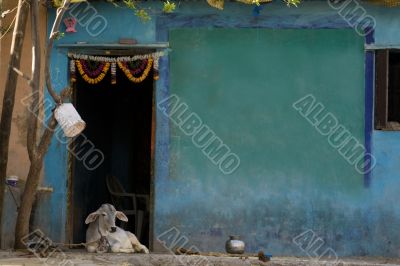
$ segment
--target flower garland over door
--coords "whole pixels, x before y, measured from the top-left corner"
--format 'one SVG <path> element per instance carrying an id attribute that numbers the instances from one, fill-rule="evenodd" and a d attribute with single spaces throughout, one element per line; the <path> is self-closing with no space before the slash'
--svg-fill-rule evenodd
<path id="1" fill-rule="evenodd" d="M 73 84 L 76 80 L 76 69 L 85 81 L 90 84 L 96 84 L 102 81 L 111 68 L 111 83 L 115 85 L 117 81 L 116 74 L 116 64 L 120 68 L 125 75 L 131 82 L 140 83 L 144 81 L 149 75 L 151 68 L 153 68 L 153 77 L 156 81 L 158 78 L 158 66 L 159 58 L 164 55 L 163 52 L 159 52 L 150 54 L 122 57 L 113 57 L 93 56 L 70 53 L 67 55 L 70 59 L 70 79 Z"/>
<path id="2" fill-rule="evenodd" d="M 139 83 L 143 81 L 148 75 L 152 66 L 153 61 L 152 57 L 148 59 L 141 60 L 137 60 L 140 66 L 132 68 L 130 64 L 130 62 L 119 62 L 117 63 L 120 68 L 125 74 L 128 78 L 131 81 L 135 83 Z M 139 77 L 135 77 L 135 75 L 140 75 Z"/>
<path id="3" fill-rule="evenodd" d="M 92 84 L 96 84 L 103 80 L 108 71 L 110 67 L 110 63 L 106 62 L 107 63 L 86 60 L 80 59 L 82 60 L 74 60 L 79 72 L 84 80 L 89 83 Z"/>

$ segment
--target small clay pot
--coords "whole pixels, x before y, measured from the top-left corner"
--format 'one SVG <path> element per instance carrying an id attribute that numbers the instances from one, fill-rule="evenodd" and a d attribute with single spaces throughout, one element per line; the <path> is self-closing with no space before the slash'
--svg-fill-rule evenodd
<path id="1" fill-rule="evenodd" d="M 227 253 L 234 254 L 243 254 L 245 250 L 245 244 L 242 240 L 241 241 L 239 236 L 235 236 L 233 235 L 229 237 L 230 239 L 226 241 L 225 248 Z"/>

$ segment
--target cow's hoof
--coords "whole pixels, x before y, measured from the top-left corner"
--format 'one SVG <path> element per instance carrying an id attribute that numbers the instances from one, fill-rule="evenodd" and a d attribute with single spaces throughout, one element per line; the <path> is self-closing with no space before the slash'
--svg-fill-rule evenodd
<path id="1" fill-rule="evenodd" d="M 87 247 L 87 252 L 92 253 L 96 252 L 96 247 L 90 246 Z"/>
<path id="2" fill-rule="evenodd" d="M 149 250 L 145 247 L 144 246 L 141 250 L 142 253 L 149 254 Z"/>

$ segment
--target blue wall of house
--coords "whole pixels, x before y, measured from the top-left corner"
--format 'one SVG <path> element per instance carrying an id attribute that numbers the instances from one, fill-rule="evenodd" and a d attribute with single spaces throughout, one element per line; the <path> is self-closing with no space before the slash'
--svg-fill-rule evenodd
<path id="1" fill-rule="evenodd" d="M 312 230 L 326 242 L 316 253 L 320 254 L 330 247 L 340 255 L 376 255 L 397 256 L 400 245 L 400 234 L 397 229 L 400 225 L 400 207 L 396 204 L 400 199 L 396 190 L 400 183 L 399 174 L 400 166 L 397 155 L 400 150 L 400 133 L 372 131 L 371 149 L 378 162 L 372 173 L 369 186 L 363 185 L 363 177 L 356 172 L 347 180 L 341 175 L 329 181 L 330 175 L 312 181 L 293 172 L 282 178 L 270 176 L 269 168 L 260 165 L 252 171 L 250 167 L 243 167 L 236 172 L 230 181 L 219 173 L 214 171 L 215 166 L 183 136 L 179 135 L 170 121 L 158 111 L 156 135 L 154 238 L 174 226 L 190 239 L 188 245 L 196 245 L 201 251 L 223 250 L 224 242 L 229 234 L 241 234 L 248 245 L 248 252 L 263 249 L 276 255 L 307 255 L 291 240 L 297 235 L 307 230 Z M 349 28 L 347 23 L 324 2 L 305 2 L 298 8 L 287 8 L 282 2 L 266 5 L 257 18 L 253 14 L 253 7 L 239 4 L 227 3 L 224 11 L 215 10 L 204 3 L 181 2 L 175 14 L 166 15 L 159 13 L 162 3 L 146 3 L 151 8 L 152 20 L 143 25 L 129 10 L 112 7 L 105 3 L 94 3 L 94 8 L 107 20 L 107 25 L 102 33 L 96 36 L 88 32 L 94 29 L 78 25 L 76 34 L 67 34 L 58 43 L 73 43 L 79 41 L 94 43 L 116 43 L 120 37 L 135 38 L 141 43 L 161 41 L 168 41 L 170 29 L 193 28 L 251 28 Z M 45 161 L 45 184 L 55 188 L 52 198 L 43 201 L 39 208 L 44 214 L 50 212 L 49 219 L 41 221 L 42 227 L 57 242 L 65 239 L 66 235 L 68 160 L 66 145 L 54 140 Z M 169 59 L 174 60 L 172 53 L 170 58 L 163 58 L 160 63 L 160 79 L 156 85 L 156 98 L 158 102 L 173 93 L 181 94 L 182 100 L 190 104 L 191 110 L 209 119 L 207 111 L 204 107 L 223 103 L 222 98 L 201 97 L 203 102 L 196 102 L 195 95 L 172 86 L 180 83 L 172 76 L 186 74 L 171 72 Z M 375 43 L 382 45 L 400 45 L 400 10 L 367 5 L 367 12 L 376 19 Z M 55 49 L 52 56 L 52 74 L 59 91 L 67 84 L 68 63 L 65 49 Z M 221 115 L 204 122 L 223 137 L 231 120 Z M 356 113 L 364 108 L 363 98 L 354 102 L 354 112 L 343 118 L 351 126 L 361 123 Z M 268 101 L 261 97 L 243 96 L 250 106 L 261 106 Z M 335 96 L 334 92 L 325 92 L 318 96 L 320 101 L 335 108 L 330 99 Z M 267 144 L 256 137 L 251 145 L 260 149 L 268 149 Z M 335 174 L 335 166 L 346 168 L 337 161 L 325 172 Z M 319 161 L 315 161 L 309 168 L 327 163 L 322 155 Z M 264 156 L 246 155 L 246 163 L 254 156 L 255 162 Z M 233 143 L 232 147 L 239 147 L 235 152 L 240 156 L 241 143 Z M 234 133 L 247 132 L 240 124 Z M 310 136 L 317 141 L 318 135 L 310 128 Z M 346 82 L 342 76 L 336 76 L 337 81 Z M 266 72 L 273 66 L 265 62 Z M 357 131 L 357 137 L 362 138 L 365 134 Z M 181 158 L 189 152 L 195 156 Z M 292 88 L 281 88 L 286 90 L 289 95 Z M 190 165 L 204 165 L 204 169 Z M 226 186 L 233 186 L 230 194 Z M 50 22 L 55 15 L 51 11 Z M 261 142 L 265 147 L 256 147 Z M 300 82 L 308 83 L 306 78 Z M 337 75 L 333 68 L 332 75 Z M 290 73 L 284 77 L 290 78 Z"/>

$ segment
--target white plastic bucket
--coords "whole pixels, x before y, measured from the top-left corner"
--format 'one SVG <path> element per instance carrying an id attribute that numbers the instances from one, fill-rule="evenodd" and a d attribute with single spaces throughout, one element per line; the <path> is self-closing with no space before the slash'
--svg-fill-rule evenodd
<path id="1" fill-rule="evenodd" d="M 64 103 L 57 107 L 54 113 L 56 119 L 60 125 L 66 137 L 74 137 L 80 134 L 84 129 L 86 125 L 86 123 L 82 120 L 80 116 L 74 107 L 71 103 Z"/>

